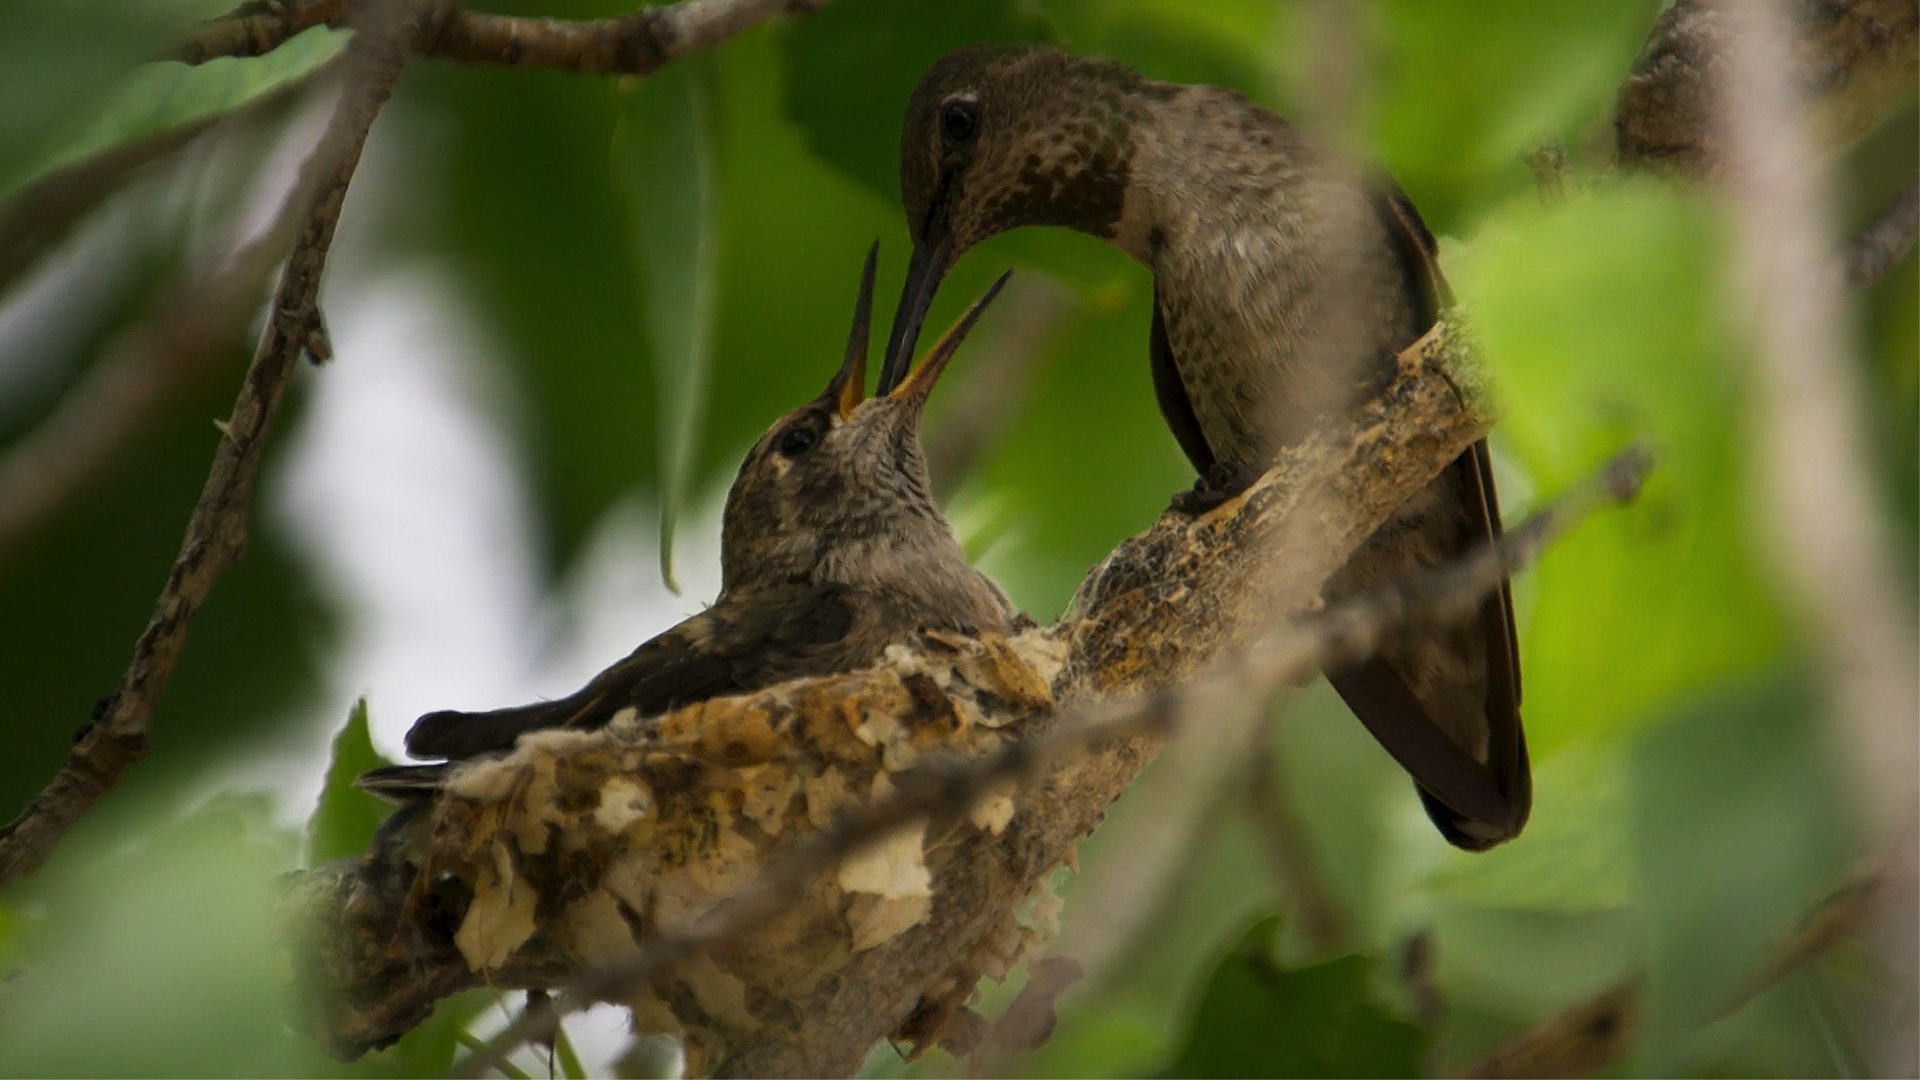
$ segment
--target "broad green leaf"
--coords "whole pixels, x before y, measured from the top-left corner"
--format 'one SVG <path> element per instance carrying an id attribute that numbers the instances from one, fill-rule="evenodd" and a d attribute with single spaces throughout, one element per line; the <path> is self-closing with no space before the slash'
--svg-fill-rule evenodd
<path id="1" fill-rule="evenodd" d="M 1783 623 L 1747 543 L 1741 366 L 1721 309 L 1718 220 L 1708 204 L 1652 182 L 1620 182 L 1545 208 L 1530 194 L 1504 205 L 1453 261 L 1454 278 L 1492 370 L 1505 415 L 1495 437 L 1542 497 L 1566 490 L 1635 438 L 1651 440 L 1660 464 L 1634 505 L 1596 514 L 1545 554 L 1532 576 L 1531 609 L 1521 612 L 1526 725 L 1538 761 L 1577 736 L 1603 743 L 1639 728 L 1671 696 L 1764 663 L 1782 647 Z M 1508 506 L 1509 521 L 1528 508 Z"/>
<path id="2" fill-rule="evenodd" d="M 308 824 L 308 865 L 314 866 L 336 858 L 357 855 L 364 851 L 379 825 L 391 810 L 380 800 L 354 785 L 354 779 L 368 770 L 391 764 L 373 748 L 369 731 L 366 700 L 363 696 L 355 703 L 346 722 L 333 741 L 325 786 Z"/>
<path id="3" fill-rule="evenodd" d="M 112 147 L 229 112 L 304 77 L 337 54 L 349 36 L 346 32 L 317 29 L 300 35 L 265 56 L 248 58 L 219 58 L 194 67 L 171 61 L 144 64 L 119 80 L 110 98 L 89 114 L 56 149 L 10 183 L 0 186 L 0 192 L 31 181 L 36 175 L 59 168 Z"/>
<path id="4" fill-rule="evenodd" d="M 639 288 L 622 204 L 615 193 L 608 156 L 618 104 L 609 81 L 541 71 L 504 72 L 425 63 L 409 68 L 404 89 L 443 132 L 444 158 L 433 163 L 438 181 L 386 239 L 408 241 L 457 275 L 483 331 L 489 331 L 525 407 L 511 418 L 521 434 L 542 517 L 540 533 L 554 570 L 570 565 L 584 537 L 614 501 L 629 491 L 650 492 L 656 470 L 655 387 L 638 348 L 633 313 Z"/>
<path id="5" fill-rule="evenodd" d="M 1155 78 L 1237 85 L 1214 78 L 1150 70 L 1157 56 L 1168 60 L 1196 42 L 1209 42 L 1205 48 L 1254 55 L 1268 49 L 1281 26 L 1272 0 L 1213 0 L 1201 5 L 1178 0 L 1033 0 L 1033 5 L 1053 22 L 1067 46 L 1082 53 L 1110 56 L 1140 66 Z M 1116 40 L 1138 44 L 1143 52 L 1132 55 L 1115 45 Z"/>
<path id="6" fill-rule="evenodd" d="M 1057 334 L 1058 351 L 1038 374 L 1021 422 L 1007 432 L 1001 446 L 982 464 L 981 482 L 1004 495 L 1006 509 L 1019 523 L 1017 533 L 996 548 L 983 569 L 1001 581 L 1024 608 L 1045 621 L 1060 613 L 1084 573 L 1120 541 L 1146 527 L 1166 506 L 1172 493 L 1190 484 L 1193 475 L 1156 410 L 1146 356 L 1152 293 L 1143 272 L 1136 286 L 1094 294 Z M 969 296 L 951 284 L 942 290 L 942 300 L 959 305 Z M 968 273 L 1005 264 L 979 261 L 978 253 L 960 265 Z"/>
<path id="7" fill-rule="evenodd" d="M 49 913 L 19 957 L 27 971 L 7 985 L 6 1009 L 0 1011 L 0 1071 L 8 1075 L 308 1075 L 326 1067 L 313 1045 L 288 1029 L 277 875 L 292 864 L 296 838 L 275 830 L 265 800 L 220 800 L 183 820 L 175 817 L 187 792 L 176 787 L 114 822 L 126 827 L 71 835 L 51 863 L 26 884 Z"/>
<path id="8" fill-rule="evenodd" d="M 586 1080 L 587 1073 L 563 1024 L 556 1028 L 554 1035 L 554 1051 L 560 1076 L 568 1080 Z"/>
<path id="9" fill-rule="evenodd" d="M 1520 838 L 1481 854 L 1452 850 L 1424 884 L 1435 897 L 1493 908 L 1524 909 L 1574 914 L 1625 907 L 1636 899 L 1635 869 L 1629 840 L 1620 754 L 1617 748 L 1566 745 L 1534 769 L 1535 808 Z"/>
<path id="10" fill-rule="evenodd" d="M 1014 1060 L 1007 1075 L 1037 1077 L 1138 1075 L 1138 1070 L 1164 1058 L 1166 1038 L 1161 1025 L 1148 1022 L 1121 1011 L 1075 1005 L 1062 1014 L 1057 1030 L 1042 1048 Z"/>
<path id="11" fill-rule="evenodd" d="M 621 117 L 613 136 L 614 169 L 625 196 L 636 259 L 641 271 L 641 312 L 658 390 L 660 554 L 662 576 L 676 593 L 671 561 L 678 514 L 690 494 L 710 378 L 719 269 L 716 60 L 709 51 L 670 64 L 645 80 L 630 81 L 623 91 Z"/>
<path id="12" fill-rule="evenodd" d="M 47 523 L 0 571 L 0 608 L 14 616 L 0 626 L 0 729 L 8 733 L 0 762 L 0 817 L 9 817 L 50 779 L 99 699 L 116 687 L 179 550 L 183 526 L 202 488 L 220 434 L 209 420 L 229 414 L 248 350 L 237 338 L 223 348 L 227 357 L 184 391 L 66 513 Z M 328 614 L 275 529 L 265 520 L 254 521 L 246 556 L 222 575 L 198 617 L 155 713 L 153 751 L 106 800 L 107 805 L 137 799 L 177 776 L 204 768 L 210 757 L 280 733 L 291 708 L 315 689 L 315 653 L 327 643 Z M 300 423 L 301 401 L 291 394 L 275 423 L 282 433 Z M 285 443 L 270 443 L 262 472 L 274 477 Z M 20 429 L 0 428 L 0 446 Z"/>
<path id="13" fill-rule="evenodd" d="M 38 173 L 69 143 L 78 125 L 108 104 L 127 73 L 210 13 L 205 0 L 167 0 L 160 2 L 101 5 L 75 0 L 16 0 L 0 7 L 0 109 L 0 192 L 10 191 L 25 178 Z"/>
<path id="14" fill-rule="evenodd" d="M 1802 671 L 1791 668 L 1720 684 L 1675 706 L 1670 722 L 1645 733 L 1632 750 L 1630 770 L 1630 822 L 1646 900 L 1650 949 L 1650 1044 L 1655 1074 L 1694 1074 L 1680 1040 L 1726 1007 L 1749 978 L 1766 965 L 1820 898 L 1839 883 L 1856 847 L 1845 807 L 1830 725 L 1814 682 Z"/>
<path id="15" fill-rule="evenodd" d="M 1150 77 L 1179 83 L 1200 83 L 1236 89 L 1261 102 L 1270 99 L 1274 81 L 1272 47 L 1281 26 L 1272 5 L 1263 0 L 1196 5 L 1158 0 L 1039 0 L 1035 5 L 1056 28 L 1063 47 L 1077 54 L 1118 59 Z"/>
<path id="16" fill-rule="evenodd" d="M 790 28 L 782 44 L 788 72 L 785 95 L 787 113 L 801 124 L 812 151 L 866 184 L 889 203 L 897 206 L 901 118 L 912 90 L 923 72 L 945 53 L 964 45 L 981 42 L 1044 41 L 1052 39 L 1050 26 L 1015 0 L 972 0 L 963 4 L 942 0 L 838 0 Z"/>
<path id="17" fill-rule="evenodd" d="M 1373 6 L 1372 100 L 1384 162 L 1408 189 L 1435 227 L 1454 232 L 1464 220 L 1462 212 L 1532 183 L 1520 155 L 1552 138 L 1577 144 L 1585 128 L 1609 115 L 1615 93 L 1650 29 L 1660 0 L 1615 0 L 1603 3 L 1535 3 L 1528 0 L 1384 0 Z"/>
<path id="18" fill-rule="evenodd" d="M 1208 983 L 1179 1054 L 1161 1075 L 1172 1077 L 1394 1077 L 1418 1075 L 1428 1037 L 1418 1026 L 1396 1017 L 1375 1002 L 1372 987 L 1376 961 L 1356 954 L 1297 968 L 1282 968 L 1269 953 L 1278 920 L 1265 919 L 1250 932 L 1239 947 L 1222 960 Z"/>

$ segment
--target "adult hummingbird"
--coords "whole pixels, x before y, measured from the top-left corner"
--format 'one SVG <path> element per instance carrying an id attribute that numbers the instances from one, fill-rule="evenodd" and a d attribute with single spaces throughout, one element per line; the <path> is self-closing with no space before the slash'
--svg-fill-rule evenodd
<path id="1" fill-rule="evenodd" d="M 590 729 L 636 721 L 706 698 L 745 692 L 793 678 L 853 670 L 878 662 L 885 647 L 925 628 L 973 634 L 1010 631 L 1019 615 L 997 584 L 970 566 L 933 497 L 918 435 L 924 404 L 955 352 L 1009 275 L 1001 277 L 930 350 L 920 367 L 885 393 L 863 399 L 877 244 L 867 257 L 843 365 L 819 396 L 782 416 L 757 442 L 741 466 L 722 511 L 722 590 L 712 606 L 649 640 L 566 698 L 486 712 L 436 712 L 421 717 L 405 737 L 408 751 L 417 757 L 461 759 L 510 751 L 521 734 L 552 728 Z M 446 765 L 377 769 L 359 778 L 362 787 L 401 800 L 435 788 Z"/>
<path id="2" fill-rule="evenodd" d="M 1431 327 L 1450 298 L 1436 265 L 1434 239 L 1403 192 L 1389 178 L 1367 175 L 1311 144 L 1290 124 L 1230 90 L 1153 81 L 1116 62 L 1078 58 L 1039 46 L 989 45 L 965 47 L 939 60 L 921 79 L 907 106 L 901 137 L 901 191 L 915 246 L 878 384 L 883 390 L 901 378 L 939 282 L 960 255 L 989 236 L 1027 224 L 1063 226 L 1106 239 L 1153 271 L 1154 309 L 1148 352 L 1159 409 L 1201 479 L 1175 505 L 1197 513 L 1239 493 L 1287 446 L 1378 392 L 1393 375 L 1393 358 Z M 1372 659 L 1327 674 L 1347 705 L 1414 779 L 1429 815 L 1449 843 L 1478 851 L 1518 835 L 1531 809 L 1530 770 L 1519 711 L 1520 679 L 1509 592 L 1504 584 L 1470 622 L 1444 630 L 1392 634 Z M 1455 556 L 1501 531 L 1488 447 L 1483 439 L 1451 464 L 1363 545 L 1326 585 L 1332 599 Z"/>

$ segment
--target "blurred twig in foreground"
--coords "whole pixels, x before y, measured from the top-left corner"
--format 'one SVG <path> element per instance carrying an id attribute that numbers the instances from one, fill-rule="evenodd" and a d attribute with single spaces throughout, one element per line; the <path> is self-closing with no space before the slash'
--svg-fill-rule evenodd
<path id="1" fill-rule="evenodd" d="M 1764 518 L 1763 543 L 1775 571 L 1806 620 L 1829 687 L 1829 721 L 1852 754 L 1855 797 L 1876 839 L 1893 857 L 1886 871 L 1895 900 L 1880 909 L 1875 935 L 1897 986 L 1916 982 L 1916 907 L 1920 902 L 1915 846 L 1920 830 L 1920 693 L 1915 692 L 1914 657 L 1920 653 L 1887 518 L 1872 478 L 1854 338 L 1839 274 L 1829 271 L 1835 209 L 1825 164 L 1818 152 L 1819 107 L 1789 73 L 1795 30 L 1771 3 L 1747 0 L 1726 9 L 1729 46 L 1718 96 L 1731 202 L 1738 230 L 1736 273 L 1743 313 L 1751 312 L 1756 391 L 1751 429 Z M 1881 1068 L 1895 1076 L 1920 1068 L 1920 1052 L 1911 1030 L 1880 1032 Z M 1886 10 L 1920 24 L 1920 3 L 1884 3 Z"/>
<path id="2" fill-rule="evenodd" d="M 176 560 L 119 687 L 99 705 L 53 780 L 0 834 L 0 885 L 38 867 L 59 840 L 147 751 L 153 711 L 184 642 L 189 627 L 220 573 L 244 552 L 250 496 L 273 412 L 302 354 L 320 348 L 317 290 L 344 196 L 372 124 L 397 78 L 404 54 L 395 44 L 407 24 L 405 0 L 369 5 L 368 26 L 350 42 L 342 93 L 325 131 L 267 231 L 236 252 L 167 317 L 138 331 L 123 348 L 155 355 L 128 361 L 147 371 L 178 367 L 162 356 L 205 354 L 247 315 L 257 284 L 292 239 L 293 247 L 269 307 L 266 324 Z"/>

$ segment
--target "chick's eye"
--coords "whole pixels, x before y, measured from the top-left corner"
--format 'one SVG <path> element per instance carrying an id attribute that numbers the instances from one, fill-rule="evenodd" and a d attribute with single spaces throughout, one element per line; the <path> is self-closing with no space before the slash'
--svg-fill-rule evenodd
<path id="1" fill-rule="evenodd" d="M 818 442 L 819 434 L 810 426 L 797 426 L 785 432 L 780 438 L 777 448 L 782 455 L 791 458 L 795 458 L 807 452 Z"/>
<path id="2" fill-rule="evenodd" d="M 972 102 L 957 100 L 945 103 L 941 108 L 940 117 L 943 132 L 950 141 L 961 143 L 969 142 L 977 133 L 979 118 L 977 106 Z"/>

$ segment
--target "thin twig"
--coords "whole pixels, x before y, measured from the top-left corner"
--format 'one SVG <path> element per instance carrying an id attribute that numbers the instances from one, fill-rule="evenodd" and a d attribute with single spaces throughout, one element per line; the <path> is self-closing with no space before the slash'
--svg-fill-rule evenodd
<path id="1" fill-rule="evenodd" d="M 1317 955 L 1337 952 L 1346 937 L 1345 920 L 1327 890 L 1319 868 L 1288 797 L 1280 763 L 1276 759 L 1267 727 L 1262 727 L 1260 740 L 1249 751 L 1247 774 L 1248 809 L 1255 829 L 1279 882 L 1283 898 L 1293 904 L 1308 943 Z"/>
<path id="2" fill-rule="evenodd" d="M 1147 696 L 1104 702 L 1061 714 L 1044 732 L 964 765 L 925 768 L 897 775 L 891 795 L 852 812 L 788 851 L 740 891 L 708 911 L 686 933 L 651 937 L 632 958 L 585 973 L 556 1009 L 524 1014 L 457 1067 L 456 1075 L 479 1076 L 525 1042 L 546 1038 L 561 1016 L 601 1000 L 616 1000 L 667 966 L 748 931 L 781 912 L 811 879 L 917 820 L 963 812 L 990 793 L 1043 778 L 1055 764 L 1082 751 L 1142 735 L 1170 736 L 1194 717 L 1215 718 L 1221 710 L 1311 675 L 1325 666 L 1368 655 L 1386 630 L 1411 624 L 1446 625 L 1472 611 L 1509 574 L 1529 564 L 1550 542 L 1594 509 L 1633 498 L 1652 463 L 1649 455 L 1637 446 L 1619 455 L 1595 478 L 1499 539 L 1449 566 L 1424 572 L 1344 602 L 1291 626 L 1279 627 L 1242 654 L 1227 658 L 1191 682 L 1163 687 Z"/>
<path id="3" fill-rule="evenodd" d="M 1587 1075 L 1618 1059 L 1633 1039 L 1643 1004 L 1644 979 L 1636 974 L 1570 1006 L 1496 1050 L 1459 1075 L 1472 1078 L 1573 1077 Z M 1797 968 L 1816 958 L 1864 927 L 1886 888 L 1885 866 L 1876 865 L 1857 872 L 1827 897 L 1809 915 L 1769 962 L 1707 1019 L 1716 1020 L 1731 1016 Z"/>
<path id="4" fill-rule="evenodd" d="M 686 0 L 670 5 L 642 8 L 624 16 L 586 21 L 510 16 L 468 11 L 450 0 L 434 0 L 423 7 L 409 46 L 416 54 L 467 63 L 552 68 L 579 73 L 647 75 L 672 59 L 714 44 L 778 15 L 811 13 L 827 0 Z M 312 26 L 348 26 L 356 20 L 356 6 L 344 0 L 250 0 L 226 16 L 207 22 L 168 56 L 192 65 L 223 56 L 260 56 Z"/>
<path id="5" fill-rule="evenodd" d="M 1889 525 L 1872 481 L 1858 368 L 1840 275 L 1830 271 L 1833 199 L 1811 128 L 1809 105 L 1790 75 L 1793 44 L 1785 14 L 1765 0 L 1747 0 L 1725 7 L 1729 41 L 1719 101 L 1738 241 L 1742 309 L 1752 312 L 1756 394 L 1752 423 L 1767 554 L 1788 594 L 1807 620 L 1830 687 L 1829 716 L 1853 757 L 1854 791 L 1878 841 L 1902 856 L 1890 871 L 1897 891 L 1915 894 L 1915 810 L 1920 807 L 1920 697 L 1913 680 L 1916 639 Z M 1878 931 L 1900 986 L 1916 981 L 1914 911 L 1889 908 Z M 1920 1066 L 1920 1052 L 1904 1034 L 1890 1037 L 1888 1069 L 1897 1076 Z"/>
<path id="6" fill-rule="evenodd" d="M 405 3 L 393 2 L 371 7 L 368 28 L 350 43 L 345 87 L 327 127 L 267 234 L 237 252 L 207 283 L 205 298 L 185 315 L 150 329 L 135 348 L 202 349 L 215 346 L 245 313 L 254 283 L 273 263 L 288 225 L 299 230 L 270 306 L 263 333 L 215 455 L 209 477 L 187 527 L 184 542 L 128 668 L 113 694 L 103 702 L 47 788 L 12 822 L 0 830 L 0 885 L 39 866 L 64 834 L 147 752 L 153 712 L 194 618 L 221 572 L 239 558 L 245 548 L 247 509 L 272 415 L 299 359 L 315 336 L 319 281 L 344 197 L 371 125 L 391 91 L 405 53 L 395 44 L 405 24 Z"/>
<path id="7" fill-rule="evenodd" d="M 1913 248 L 1920 233 L 1920 178 L 1911 183 L 1864 228 L 1851 239 L 1844 254 L 1844 271 L 1846 283 L 1853 289 L 1864 289 L 1884 277 L 1902 261 Z"/>

